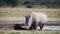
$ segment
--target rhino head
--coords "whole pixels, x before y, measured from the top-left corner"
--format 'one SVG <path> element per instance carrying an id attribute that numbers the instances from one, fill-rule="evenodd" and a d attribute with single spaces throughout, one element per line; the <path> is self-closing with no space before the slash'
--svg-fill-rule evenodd
<path id="1" fill-rule="evenodd" d="M 30 16 L 28 15 L 29 16 L 25 16 L 26 24 L 27 26 L 29 21 Z"/>

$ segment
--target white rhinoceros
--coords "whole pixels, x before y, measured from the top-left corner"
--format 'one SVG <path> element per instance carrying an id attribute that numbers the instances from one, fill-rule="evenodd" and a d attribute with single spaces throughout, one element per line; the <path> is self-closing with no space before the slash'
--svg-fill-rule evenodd
<path id="1" fill-rule="evenodd" d="M 38 25 L 39 27 L 40 25 L 40 29 L 41 31 L 45 22 L 46 24 L 47 20 L 47 15 L 45 13 L 37 12 L 33 12 L 31 13 L 27 16 L 26 17 L 26 26 L 21 26 L 21 27 L 29 29 L 30 27 L 34 29 L 36 29 Z"/>

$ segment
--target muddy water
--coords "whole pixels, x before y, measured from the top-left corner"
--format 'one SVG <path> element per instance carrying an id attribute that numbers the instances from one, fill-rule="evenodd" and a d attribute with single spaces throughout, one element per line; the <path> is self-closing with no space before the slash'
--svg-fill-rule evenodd
<path id="1" fill-rule="evenodd" d="M 0 25 L 0 30 L 14 30 L 13 26 L 15 25 L 11 24 L 5 25 L 7 24 L 3 25 Z M 43 27 L 43 30 L 60 30 L 60 26 L 49 26 L 51 25 L 47 26 L 47 25 Z M 37 29 L 40 29 L 38 25 Z"/>
<path id="2" fill-rule="evenodd" d="M 24 23 L 22 22 L 0 22 L 0 30 L 13 30 L 14 29 L 13 26 L 18 23 L 19 24 Z M 60 21 L 58 22 L 50 22 L 46 23 L 46 24 L 43 28 L 43 30 L 60 30 Z M 37 29 L 40 29 L 38 25 Z"/>

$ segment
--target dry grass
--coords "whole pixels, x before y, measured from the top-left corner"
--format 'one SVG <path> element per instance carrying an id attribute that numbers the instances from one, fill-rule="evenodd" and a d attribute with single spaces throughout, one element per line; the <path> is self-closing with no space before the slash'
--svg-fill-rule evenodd
<path id="1" fill-rule="evenodd" d="M 0 31 L 0 34 L 60 34 L 60 31 L 34 31 L 36 30 L 30 31 L 22 30 L 18 31 L 20 30 L 14 31 L 16 30 L 9 30 L 11 31 L 7 30 L 2 30 L 4 31 Z"/>
<path id="2" fill-rule="evenodd" d="M 48 21 L 60 21 L 60 9 L 47 9 L 43 8 L 45 9 L 42 9 L 38 8 L 40 9 L 36 8 L 29 8 L 31 9 L 25 8 L 0 8 L 0 21 L 25 21 L 25 20 L 24 16 L 30 14 L 32 12 L 43 12 L 47 14 L 48 16 Z"/>

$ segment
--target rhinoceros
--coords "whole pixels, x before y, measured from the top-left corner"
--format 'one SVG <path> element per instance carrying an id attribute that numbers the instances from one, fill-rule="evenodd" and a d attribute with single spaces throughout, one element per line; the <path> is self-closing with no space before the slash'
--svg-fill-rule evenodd
<path id="1" fill-rule="evenodd" d="M 26 26 L 20 26 L 24 28 L 24 27 L 28 29 L 32 28 L 33 29 L 37 29 L 38 26 L 40 26 L 40 30 L 42 30 L 44 23 L 48 22 L 47 21 L 47 15 L 45 13 L 37 12 L 33 12 L 28 15 L 24 17 L 26 17 Z"/>

